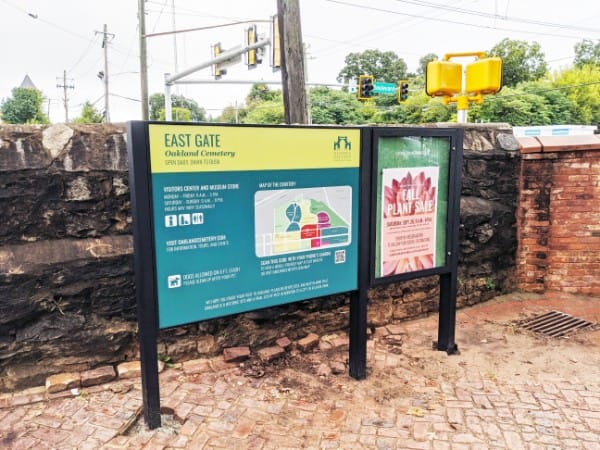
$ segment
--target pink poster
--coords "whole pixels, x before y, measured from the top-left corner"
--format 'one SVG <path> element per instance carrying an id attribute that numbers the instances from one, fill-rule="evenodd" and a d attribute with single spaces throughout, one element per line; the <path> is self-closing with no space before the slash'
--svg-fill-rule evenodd
<path id="1" fill-rule="evenodd" d="M 433 268 L 435 263 L 437 198 L 438 172 L 438 167 L 415 167 L 413 168 L 395 168 L 383 169 L 382 178 L 382 206 L 381 253 L 381 276 L 387 276 Z"/>

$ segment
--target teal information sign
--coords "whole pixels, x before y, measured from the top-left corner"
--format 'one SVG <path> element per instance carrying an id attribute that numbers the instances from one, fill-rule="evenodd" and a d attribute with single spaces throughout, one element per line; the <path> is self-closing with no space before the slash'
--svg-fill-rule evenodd
<path id="1" fill-rule="evenodd" d="M 392 95 L 396 94 L 397 88 L 396 84 L 392 83 L 382 82 L 375 82 L 374 84 L 374 88 L 372 92 L 375 94 L 385 94 Z"/>
<path id="2" fill-rule="evenodd" d="M 356 129 L 246 127 L 195 125 L 149 124 L 149 138 L 159 327 L 164 328 L 326 295 L 354 290 L 358 288 L 358 219 L 360 131 Z"/>

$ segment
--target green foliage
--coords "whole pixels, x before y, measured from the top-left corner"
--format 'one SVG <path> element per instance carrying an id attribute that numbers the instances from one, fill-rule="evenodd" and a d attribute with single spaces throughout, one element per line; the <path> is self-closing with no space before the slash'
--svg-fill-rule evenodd
<path id="1" fill-rule="evenodd" d="M 44 99 L 40 91 L 32 88 L 14 88 L 12 91 L 12 97 L 4 100 L 0 106 L 0 112 L 2 116 L 2 120 L 7 123 L 19 124 L 34 123 L 49 123 L 48 118 L 42 111 L 41 107 Z"/>
<path id="2" fill-rule="evenodd" d="M 575 51 L 574 66 L 577 68 L 581 68 L 586 65 L 592 65 L 600 68 L 600 40 L 597 40 L 595 44 L 592 40 L 584 39 L 575 45 L 574 50 Z"/>
<path id="3" fill-rule="evenodd" d="M 572 105 L 572 123 L 586 125 L 600 123 L 600 68 L 595 66 L 586 65 L 581 67 L 569 69 L 561 72 L 555 75 L 553 84 L 557 87 L 561 87 L 566 96 L 570 101 Z"/>
<path id="4" fill-rule="evenodd" d="M 407 66 L 404 60 L 394 53 L 390 51 L 384 52 L 377 50 L 367 50 L 361 53 L 351 53 L 346 56 L 345 61 L 345 65 L 338 75 L 337 80 L 347 82 L 353 79 L 357 79 L 360 74 L 366 74 L 373 75 L 377 81 L 386 82 L 396 82 L 407 77 Z"/>
<path id="5" fill-rule="evenodd" d="M 204 109 L 199 106 L 195 100 L 189 99 L 181 95 L 171 95 L 171 101 L 173 114 L 173 120 L 202 122 L 207 120 L 206 113 Z M 150 120 L 165 120 L 165 110 L 164 112 L 165 98 L 163 93 L 155 93 L 150 96 L 149 101 L 150 110 L 149 112 Z M 178 108 L 181 113 L 179 118 L 175 119 L 175 109 Z M 189 116 L 181 111 L 184 109 L 189 111 Z"/>
<path id="6" fill-rule="evenodd" d="M 248 111 L 244 108 L 239 108 L 232 106 L 228 106 L 223 110 L 221 115 L 215 121 L 226 123 L 230 123 L 235 124 L 243 121 Z"/>
<path id="7" fill-rule="evenodd" d="M 417 74 L 420 75 L 426 75 L 427 65 L 429 62 L 438 60 L 439 58 L 436 54 L 432 53 L 428 53 L 419 59 L 419 67 L 417 70 Z"/>
<path id="8" fill-rule="evenodd" d="M 282 94 L 281 90 L 271 90 L 265 83 L 257 83 L 252 85 L 249 93 L 246 98 L 246 107 L 240 108 L 231 106 L 225 109 L 219 119 L 219 121 L 230 123 L 276 124 L 285 123 L 285 118 L 283 104 Z"/>
<path id="9" fill-rule="evenodd" d="M 182 122 L 192 122 L 192 112 L 186 108 L 178 107 L 172 107 L 172 120 Z M 160 112 L 158 119 L 160 121 L 166 121 L 166 114 L 164 108 Z"/>
<path id="10" fill-rule="evenodd" d="M 550 107 L 546 100 L 542 96 L 532 93 L 526 92 L 517 88 L 504 88 L 500 93 L 493 98 L 486 99 L 479 109 L 479 120 L 486 122 L 506 122 L 514 126 L 544 125 L 548 125 L 552 124 Z M 476 118 L 473 114 L 472 119 Z"/>
<path id="11" fill-rule="evenodd" d="M 282 101 L 282 90 L 271 90 L 266 84 L 262 83 L 257 83 L 252 85 L 249 93 L 246 98 L 246 104 L 250 106 L 251 105 L 257 103 L 268 101 Z"/>
<path id="12" fill-rule="evenodd" d="M 573 111 L 574 107 L 573 102 L 567 97 L 567 93 L 564 89 L 556 88 L 548 79 L 518 85 L 522 91 L 532 93 L 542 97 L 549 107 L 549 118 L 550 124 L 570 124 L 573 120 Z"/>
<path id="13" fill-rule="evenodd" d="M 264 101 L 253 105 L 248 111 L 242 123 L 263 124 L 280 124 L 285 123 L 285 117 L 283 103 L 280 101 Z"/>
<path id="14" fill-rule="evenodd" d="M 541 50 L 539 43 L 535 42 L 529 43 L 525 41 L 515 40 L 505 38 L 494 46 L 488 53 L 492 56 L 498 56 L 502 58 L 502 82 L 503 86 L 513 87 L 522 82 L 537 80 L 543 77 L 546 73 L 548 69 L 544 54 Z"/>
<path id="15" fill-rule="evenodd" d="M 74 123 L 86 124 L 97 123 L 102 123 L 104 118 L 102 113 L 95 109 L 93 105 L 88 101 L 86 101 L 82 109 L 81 114 L 79 117 L 73 120 Z"/>
<path id="16" fill-rule="evenodd" d="M 357 100 L 356 95 L 341 91 L 333 90 L 326 87 L 318 87 L 310 90 L 309 95 L 310 99 L 312 123 L 317 124 L 360 124 L 365 123 L 365 119 L 363 111 L 361 111 L 361 103 Z"/>

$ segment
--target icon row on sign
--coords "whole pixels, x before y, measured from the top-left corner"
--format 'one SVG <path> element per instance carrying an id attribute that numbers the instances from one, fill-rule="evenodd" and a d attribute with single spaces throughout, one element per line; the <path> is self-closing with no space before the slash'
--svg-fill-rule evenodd
<path id="1" fill-rule="evenodd" d="M 185 214 L 171 215 L 165 215 L 165 227 L 169 228 L 174 227 L 180 226 L 199 225 L 204 223 L 204 217 L 203 213 L 183 213 Z"/>

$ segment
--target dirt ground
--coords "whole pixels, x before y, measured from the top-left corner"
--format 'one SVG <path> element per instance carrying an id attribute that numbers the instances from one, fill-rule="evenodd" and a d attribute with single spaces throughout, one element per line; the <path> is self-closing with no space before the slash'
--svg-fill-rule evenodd
<path id="1" fill-rule="evenodd" d="M 565 380 L 582 385 L 599 383 L 600 377 L 600 326 L 559 338 L 551 338 L 519 328 L 519 322 L 535 315 L 532 311 L 509 311 L 503 317 L 487 318 L 487 313 L 478 314 L 476 307 L 457 312 L 456 341 L 460 352 L 451 356 L 433 349 L 432 345 L 437 336 L 437 316 L 430 317 L 374 330 L 368 345 L 367 379 L 357 382 L 344 373 L 332 375 L 323 365 L 332 365 L 333 361 L 348 363 L 347 349 L 341 348 L 307 354 L 293 352 L 284 358 L 264 365 L 258 360 L 246 362 L 243 366 L 246 376 L 260 378 L 264 376 L 271 377 L 281 395 L 307 401 L 327 399 L 344 394 L 392 404 L 395 399 L 412 399 L 413 404 L 420 405 L 419 399 L 429 398 L 423 404 L 429 407 L 441 385 L 453 385 L 469 376 L 472 380 L 474 372 L 483 380 L 490 380 L 501 386 L 504 382 L 523 384 L 541 384 L 547 381 Z"/>

